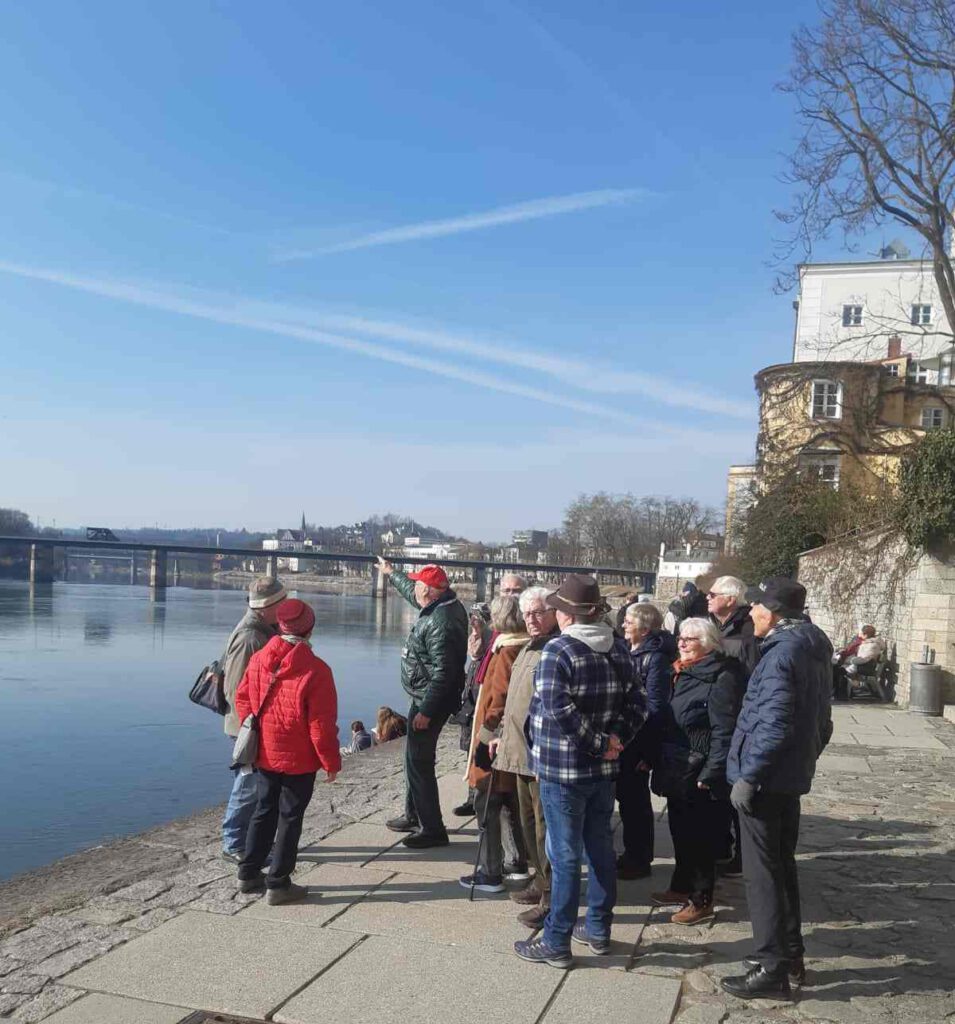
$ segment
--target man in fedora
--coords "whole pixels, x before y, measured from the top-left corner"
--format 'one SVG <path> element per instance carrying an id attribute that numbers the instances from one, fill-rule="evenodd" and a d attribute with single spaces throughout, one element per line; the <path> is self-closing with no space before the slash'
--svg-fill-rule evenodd
<path id="1" fill-rule="evenodd" d="M 439 734 L 447 719 L 459 706 L 464 681 L 469 625 L 468 614 L 450 586 L 447 575 L 439 565 L 426 564 L 416 572 L 405 574 L 379 556 L 379 571 L 388 576 L 398 592 L 420 610 L 401 653 L 401 683 L 411 700 L 405 751 L 405 765 L 407 790 L 405 814 L 387 822 L 387 827 L 395 831 L 411 833 L 402 841 L 407 847 L 420 848 L 447 845 L 449 841 L 442 817 L 435 771 L 436 749 Z"/>
<path id="2" fill-rule="evenodd" d="M 224 722 L 224 731 L 233 741 L 237 735 L 241 722 L 235 708 L 236 693 L 252 655 L 263 648 L 276 633 L 276 609 L 286 597 L 286 590 L 276 577 L 262 576 L 253 580 L 249 587 L 248 609 L 230 636 L 222 664 L 224 675 L 224 692 L 229 705 Z M 222 825 L 222 855 L 226 859 L 238 864 L 244 854 L 248 828 L 257 800 L 255 776 L 250 773 L 242 774 L 236 769 L 231 792 Z"/>
<path id="3" fill-rule="evenodd" d="M 556 592 L 546 598 L 547 605 L 555 609 L 560 635 L 548 641 L 541 651 L 528 718 L 530 766 L 538 777 L 552 874 L 550 906 L 541 936 L 515 943 L 515 951 L 522 959 L 564 968 L 572 966 L 571 941 L 587 945 L 596 954 L 608 953 L 616 889 L 616 865 L 611 826 L 619 755 L 646 718 L 646 695 L 639 683 L 626 645 L 603 618 L 607 609 L 594 578 L 577 574 L 567 577 Z M 582 858 L 585 854 L 589 865 L 587 918 L 578 923 Z"/>
<path id="4" fill-rule="evenodd" d="M 732 785 L 731 800 L 739 815 L 743 873 L 755 944 L 754 956 L 745 962 L 746 975 L 722 978 L 722 988 L 738 998 L 789 998 L 791 983 L 802 984 L 805 978 L 804 953 L 795 851 L 798 839 L 801 795 L 810 791 L 817 758 L 831 737 L 832 647 L 824 632 L 804 619 L 806 589 L 793 579 L 772 576 L 746 592 L 756 637 L 760 643 L 760 659 L 751 675 L 731 743 L 726 776 Z"/>

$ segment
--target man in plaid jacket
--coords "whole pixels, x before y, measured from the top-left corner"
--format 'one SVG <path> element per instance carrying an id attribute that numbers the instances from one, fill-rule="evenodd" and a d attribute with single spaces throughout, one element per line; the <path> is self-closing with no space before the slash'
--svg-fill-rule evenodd
<path id="1" fill-rule="evenodd" d="M 551 905 L 541 937 L 515 943 L 515 953 L 524 959 L 567 969 L 571 964 L 571 941 L 588 945 L 594 953 L 607 953 L 616 894 L 616 867 L 611 828 L 619 754 L 646 719 L 646 695 L 636 674 L 625 642 L 615 638 L 612 628 L 603 619 L 604 606 L 596 580 L 586 575 L 571 575 L 546 602 L 556 610 L 561 635 L 549 641 L 542 650 L 527 726 L 531 768 L 537 773 L 548 838 L 548 852 L 552 866 Z M 582 855 L 590 864 L 586 920 L 578 923 Z"/>

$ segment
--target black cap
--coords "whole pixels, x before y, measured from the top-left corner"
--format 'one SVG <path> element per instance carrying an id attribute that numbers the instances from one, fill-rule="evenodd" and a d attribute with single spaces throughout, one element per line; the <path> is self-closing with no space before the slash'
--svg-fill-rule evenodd
<path id="1" fill-rule="evenodd" d="M 746 592 L 745 599 L 751 604 L 760 604 L 774 612 L 792 616 L 801 615 L 805 607 L 806 589 L 795 580 L 781 575 L 765 579 L 756 586 L 750 587 Z"/>

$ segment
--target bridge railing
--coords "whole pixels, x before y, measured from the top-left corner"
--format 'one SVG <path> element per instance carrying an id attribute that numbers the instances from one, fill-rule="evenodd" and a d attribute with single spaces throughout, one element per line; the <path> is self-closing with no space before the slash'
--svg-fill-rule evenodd
<path id="1" fill-rule="evenodd" d="M 384 578 L 377 572 L 377 555 L 353 552 L 293 551 L 265 550 L 258 548 L 225 548 L 208 545 L 166 544 L 150 542 L 88 540 L 68 537 L 46 537 L 0 536 L 0 544 L 28 548 L 30 552 L 30 577 L 33 582 L 52 582 L 54 565 L 53 553 L 57 548 L 104 553 L 145 551 L 150 553 L 150 585 L 157 589 L 166 588 L 168 555 L 188 556 L 193 555 L 230 556 L 264 562 L 267 571 L 274 575 L 278 568 L 278 560 L 292 558 L 320 563 L 351 563 L 371 566 L 372 592 L 383 597 L 387 592 Z M 439 563 L 450 574 L 457 570 L 470 571 L 478 588 L 478 598 L 483 601 L 494 588 L 494 575 L 507 572 L 552 576 L 586 573 L 599 577 L 618 577 L 648 591 L 653 589 L 656 573 L 648 570 L 616 566 L 571 566 L 549 563 L 444 559 Z M 402 555 L 394 559 L 395 564 L 414 566 L 435 563 L 435 558 Z"/>

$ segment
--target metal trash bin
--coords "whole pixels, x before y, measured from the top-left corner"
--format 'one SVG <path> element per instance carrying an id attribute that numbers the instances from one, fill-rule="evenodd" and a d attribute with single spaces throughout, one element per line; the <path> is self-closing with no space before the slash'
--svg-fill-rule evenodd
<path id="1" fill-rule="evenodd" d="M 911 663 L 910 670 L 909 712 L 927 716 L 941 716 L 943 712 L 943 698 L 941 669 L 939 665 L 926 663 Z"/>

